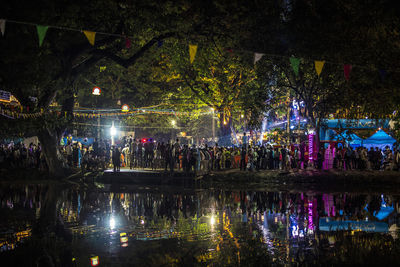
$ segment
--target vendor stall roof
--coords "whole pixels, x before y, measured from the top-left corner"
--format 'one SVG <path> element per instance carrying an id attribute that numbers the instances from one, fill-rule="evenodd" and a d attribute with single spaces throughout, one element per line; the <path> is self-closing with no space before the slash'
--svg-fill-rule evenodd
<path id="1" fill-rule="evenodd" d="M 370 137 L 364 140 L 363 143 L 364 144 L 392 144 L 396 142 L 396 140 L 385 132 L 386 131 L 380 130 L 378 131 Z"/>

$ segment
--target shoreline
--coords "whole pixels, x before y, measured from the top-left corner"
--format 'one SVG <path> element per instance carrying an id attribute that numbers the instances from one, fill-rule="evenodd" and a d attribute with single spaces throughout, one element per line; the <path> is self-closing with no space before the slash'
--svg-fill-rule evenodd
<path id="1" fill-rule="evenodd" d="M 258 191 L 262 190 L 293 191 L 301 191 L 308 192 L 312 191 L 335 192 L 352 192 L 361 191 L 366 193 L 379 191 L 391 193 L 400 194 L 400 172 L 394 171 L 360 171 L 356 170 L 346 171 L 333 170 L 325 171 L 312 169 L 292 171 L 270 170 L 248 171 L 241 171 L 238 169 L 229 169 L 227 170 L 215 171 L 189 179 L 193 179 L 193 183 L 192 187 L 196 189 L 208 189 L 251 190 Z M 10 172 L 7 176 L 7 172 L 2 171 L 2 175 L 1 184 L 14 184 L 18 185 L 27 184 L 47 184 L 56 183 L 95 188 L 97 183 L 106 184 L 101 182 L 104 171 L 87 173 L 82 174 L 78 172 L 68 178 L 58 180 L 50 178 L 46 175 L 35 173 L 21 171 L 17 173 Z M 124 183 L 122 178 L 119 183 L 118 179 L 123 177 L 117 173 L 112 175 L 117 179 L 111 184 L 128 184 L 153 188 L 164 186 L 180 188 L 186 187 L 178 183 L 165 183 L 155 184 L 146 179 L 138 179 L 132 178 L 131 182 Z"/>

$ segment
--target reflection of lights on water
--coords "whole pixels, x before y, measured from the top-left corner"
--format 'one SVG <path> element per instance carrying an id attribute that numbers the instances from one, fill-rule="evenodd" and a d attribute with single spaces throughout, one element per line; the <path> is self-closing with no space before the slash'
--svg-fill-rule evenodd
<path id="1" fill-rule="evenodd" d="M 215 225 L 216 220 L 215 219 L 214 215 L 212 215 L 210 219 L 210 223 L 212 226 Z"/>
<path id="2" fill-rule="evenodd" d="M 297 225 L 293 225 L 292 228 L 292 236 L 294 237 L 298 236 L 299 232 L 298 230 L 298 226 Z"/>
<path id="3" fill-rule="evenodd" d="M 110 223 L 110 229 L 114 229 L 115 227 L 116 222 L 115 221 L 114 217 L 111 217 L 110 220 L 109 225 Z"/>
<path id="4" fill-rule="evenodd" d="M 314 202 L 310 201 L 308 203 L 308 229 L 311 230 L 311 234 L 312 233 L 314 228 L 313 219 L 313 203 Z"/>
<path id="5" fill-rule="evenodd" d="M 305 231 L 301 230 L 299 232 L 299 237 L 304 237 L 304 232 Z"/>
<path id="6" fill-rule="evenodd" d="M 98 266 L 99 264 L 99 257 L 98 256 L 94 256 L 92 257 L 91 258 L 91 266 Z"/>
<path id="7" fill-rule="evenodd" d="M 121 246 L 122 247 L 128 247 L 128 242 L 124 242 L 126 243 L 122 243 Z"/>

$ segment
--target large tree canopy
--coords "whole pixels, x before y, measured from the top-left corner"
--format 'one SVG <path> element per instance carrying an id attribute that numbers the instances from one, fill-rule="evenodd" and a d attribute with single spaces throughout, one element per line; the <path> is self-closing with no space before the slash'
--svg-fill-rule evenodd
<path id="1" fill-rule="evenodd" d="M 248 125 L 257 126 L 270 103 L 282 96 L 294 97 L 306 103 L 307 115 L 313 123 L 338 109 L 351 110 L 349 114 L 361 111 L 384 115 L 397 110 L 400 97 L 397 85 L 399 78 L 399 35 L 398 31 L 399 17 L 392 5 L 395 1 L 327 1 L 248 1 L 245 5 L 240 1 L 108 1 L 48 1 L 7 1 L 0 11 L 0 17 L 8 20 L 4 37 L 0 41 L 0 57 L 2 61 L 0 76 L 0 87 L 16 96 L 24 107 L 29 106 L 29 112 L 48 110 L 51 102 L 56 101 L 67 114 L 71 114 L 76 101 L 82 106 L 118 108 L 118 100 L 133 107 L 156 106 L 192 113 L 180 120 L 198 129 L 193 120 L 213 108 L 220 119 L 221 135 L 229 134 L 241 114 L 245 115 Z M 2 120 L 7 127 L 1 132 L 38 135 L 45 148 L 46 159 L 53 174 L 60 174 L 61 158 L 56 145 L 65 129 L 72 121 L 72 116 L 66 116 L 62 119 L 47 114 L 34 120 Z M 39 44 L 35 24 L 55 26 L 49 28 L 41 48 Z M 188 44 L 198 44 L 198 51 L 193 63 L 189 62 Z M 299 75 L 294 74 L 289 57 L 301 58 Z M 94 46 L 90 44 L 81 30 L 97 31 Z M 91 97 L 90 91 L 94 84 L 103 88 L 103 96 L 96 98 Z M 343 78 L 343 64 L 353 64 L 349 82 Z M 324 60 L 325 64 L 320 76 L 315 74 L 314 60 Z M 266 54 L 254 67 L 252 58 L 254 52 Z M 148 123 L 148 117 L 133 118 L 134 123 Z M 126 36 L 131 41 L 131 47 L 126 47 Z M 30 97 L 36 97 L 38 102 L 32 102 Z M 153 123 L 161 122 L 157 116 Z M 169 124 L 168 118 L 161 123 Z"/>

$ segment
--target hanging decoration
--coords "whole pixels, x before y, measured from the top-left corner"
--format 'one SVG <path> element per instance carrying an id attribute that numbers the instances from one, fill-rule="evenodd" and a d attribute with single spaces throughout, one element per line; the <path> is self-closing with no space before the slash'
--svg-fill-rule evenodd
<path id="1" fill-rule="evenodd" d="M 100 66 L 99 69 L 100 67 L 100 72 L 102 72 L 106 70 L 106 66 Z"/>
<path id="2" fill-rule="evenodd" d="M 84 30 L 83 32 L 87 38 L 89 42 L 93 47 L 95 43 L 95 38 L 96 32 L 90 31 L 88 31 Z"/>
<path id="3" fill-rule="evenodd" d="M 299 72 L 299 68 L 300 60 L 299 58 L 291 57 L 290 58 L 290 62 L 294 72 L 295 72 L 295 75 L 298 76 Z"/>
<path id="4" fill-rule="evenodd" d="M 39 42 L 39 46 L 40 48 L 42 44 L 46 34 L 47 30 L 48 30 L 48 26 L 36 25 L 38 36 Z"/>
<path id="5" fill-rule="evenodd" d="M 344 67 L 344 75 L 346 80 L 348 81 L 350 77 L 350 73 L 352 69 L 352 65 L 348 64 L 345 64 Z"/>
<path id="6" fill-rule="evenodd" d="M 315 69 L 318 76 L 320 76 L 321 73 L 324 65 L 325 63 L 325 61 L 316 61 L 314 62 L 315 64 Z"/>
<path id="7" fill-rule="evenodd" d="M 3 37 L 5 34 L 5 29 L 6 23 L 12 23 L 24 25 L 35 25 L 37 30 L 39 44 L 39 48 L 42 45 L 47 32 L 48 28 L 52 28 L 65 31 L 73 31 L 80 32 L 84 33 L 87 39 L 92 46 L 94 46 L 96 34 L 106 35 L 110 36 L 119 37 L 125 41 L 126 48 L 130 48 L 132 46 L 131 39 L 124 34 L 102 32 L 98 32 L 62 27 L 57 26 L 53 25 L 48 26 L 38 25 L 32 23 L 20 21 L 4 19 L 0 19 L 0 31 Z M 288 59 L 290 60 L 290 64 L 296 76 L 300 75 L 299 74 L 300 58 L 292 56 Z M 332 64 L 343 66 L 344 74 L 346 80 L 349 80 L 353 65 L 349 64 L 345 64 L 339 63 L 329 62 Z M 197 51 L 198 45 L 189 44 L 189 48 L 190 64 L 193 64 Z M 399 70 L 375 69 L 373 70 L 378 71 L 382 81 L 386 81 L 389 72 L 400 72 Z M 316 72 L 319 77 L 321 74 L 326 61 L 314 61 L 315 67 Z M 256 64 L 263 56 L 268 54 L 256 53 L 249 51 L 245 51 L 254 54 L 254 64 Z M 160 47 L 163 45 L 163 40 L 157 40 L 157 46 Z M 272 54 L 268 56 L 275 57 L 279 57 L 281 58 L 285 56 Z M 226 48 L 227 51 L 232 54 L 234 50 L 231 48 Z M 100 67 L 100 71 L 104 71 L 105 68 Z M 360 68 L 366 68 L 362 66 L 357 66 Z"/>
<path id="8" fill-rule="evenodd" d="M 0 30 L 2 34 L 3 37 L 5 33 L 5 28 L 6 20 L 4 19 L 0 19 Z"/>
<path id="9" fill-rule="evenodd" d="M 197 45 L 193 45 L 189 44 L 189 49 L 190 63 L 192 64 L 195 58 L 197 51 L 198 46 Z"/>
<path id="10" fill-rule="evenodd" d="M 127 36 L 125 39 L 125 45 L 126 49 L 130 49 L 131 47 L 131 41 Z"/>
<path id="11" fill-rule="evenodd" d="M 265 55 L 263 53 L 254 53 L 254 65 Z"/>

